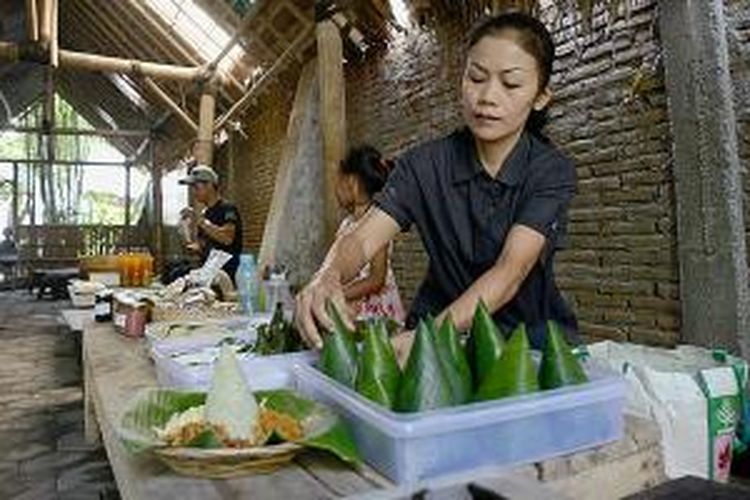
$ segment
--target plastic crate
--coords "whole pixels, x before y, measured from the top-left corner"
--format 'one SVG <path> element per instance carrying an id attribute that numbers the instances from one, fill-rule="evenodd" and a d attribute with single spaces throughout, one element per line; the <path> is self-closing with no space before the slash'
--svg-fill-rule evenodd
<path id="1" fill-rule="evenodd" d="M 310 364 L 295 366 L 295 382 L 300 392 L 332 407 L 349 423 L 359 450 L 366 462 L 396 483 L 412 483 L 450 473 L 486 466 L 512 466 L 540 461 L 621 439 L 624 430 L 623 411 L 625 384 L 620 374 L 586 363 L 589 383 L 523 396 L 410 414 L 392 412 L 364 398 L 352 390 L 327 377 Z"/>

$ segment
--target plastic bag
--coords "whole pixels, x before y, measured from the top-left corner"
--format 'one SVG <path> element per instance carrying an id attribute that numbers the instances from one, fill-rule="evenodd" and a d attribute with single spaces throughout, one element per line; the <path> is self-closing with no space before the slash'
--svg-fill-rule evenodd
<path id="1" fill-rule="evenodd" d="M 718 481 L 728 481 L 736 430 L 740 427 L 747 383 L 747 363 L 743 360 L 725 353 L 692 346 L 681 346 L 673 350 L 607 341 L 587 346 L 591 358 L 623 372 L 628 386 L 625 409 L 627 413 L 656 421 L 661 431 L 666 475 L 671 478 L 693 475 Z"/>

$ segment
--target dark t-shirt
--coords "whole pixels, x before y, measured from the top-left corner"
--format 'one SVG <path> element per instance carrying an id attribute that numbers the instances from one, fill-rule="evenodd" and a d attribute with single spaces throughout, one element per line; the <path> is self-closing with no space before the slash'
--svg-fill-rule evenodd
<path id="1" fill-rule="evenodd" d="M 216 204 L 204 210 L 203 215 L 209 222 L 217 226 L 223 226 L 227 224 L 234 224 L 235 228 L 235 233 L 233 241 L 228 245 L 224 245 L 210 238 L 203 230 L 199 228 L 198 233 L 198 238 L 201 242 L 202 254 L 202 260 L 204 263 L 211 249 L 221 250 L 232 254 L 232 258 L 223 268 L 234 282 L 236 271 L 239 265 L 239 258 L 242 251 L 242 222 L 238 210 L 234 205 L 223 200 L 219 200 Z"/>
<path id="2" fill-rule="evenodd" d="M 375 198 L 376 205 L 390 216 L 405 230 L 416 224 L 429 258 L 428 272 L 413 303 L 407 322 L 407 327 L 414 327 L 417 321 L 429 313 L 437 314 L 454 301 L 497 261 L 511 227 L 517 224 L 529 227 L 544 235 L 547 241 L 544 253 L 527 277 L 514 298 L 496 313 L 495 319 L 507 333 L 521 322 L 527 323 L 533 345 L 543 341 L 544 321 L 552 318 L 563 324 L 574 342 L 577 321 L 555 285 L 553 267 L 554 251 L 562 245 L 566 231 L 567 209 L 576 189 L 576 175 L 573 163 L 552 146 L 529 134 L 523 134 L 495 179 L 490 176 L 480 163 L 472 133 L 466 128 L 445 137 L 414 148 L 399 158 L 385 188 Z"/>

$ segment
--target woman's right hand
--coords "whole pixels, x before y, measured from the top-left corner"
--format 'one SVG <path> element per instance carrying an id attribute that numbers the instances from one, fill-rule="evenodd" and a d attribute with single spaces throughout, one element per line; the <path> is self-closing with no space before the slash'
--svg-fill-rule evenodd
<path id="1" fill-rule="evenodd" d="M 323 344 L 319 325 L 327 330 L 333 329 L 333 323 L 326 310 L 326 304 L 329 299 L 338 310 L 345 324 L 349 329 L 354 330 L 355 326 L 350 318 L 349 311 L 339 276 L 331 270 L 321 270 L 314 276 L 312 280 L 297 296 L 295 318 L 296 325 L 303 339 L 308 346 L 318 349 L 322 348 Z"/>

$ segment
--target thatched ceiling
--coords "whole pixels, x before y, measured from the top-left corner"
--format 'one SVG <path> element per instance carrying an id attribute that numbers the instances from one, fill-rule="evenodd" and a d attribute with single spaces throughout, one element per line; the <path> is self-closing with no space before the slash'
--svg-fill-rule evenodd
<path id="1" fill-rule="evenodd" d="M 222 80 L 217 101 L 217 117 L 225 112 L 247 91 L 253 87 L 254 80 L 273 65 L 283 53 L 287 56 L 275 69 L 275 73 L 283 73 L 285 65 L 298 63 L 311 55 L 314 50 L 314 0 L 193 0 L 207 11 L 215 22 L 231 35 L 241 28 L 243 33 L 240 43 L 245 55 Z M 61 48 L 91 53 L 188 66 L 201 66 L 209 62 L 152 8 L 148 0 L 59 0 L 59 44 Z M 168 107 L 138 77 L 98 74 L 61 69 L 56 71 L 57 90 L 88 120 L 99 128 L 148 129 L 159 123 L 165 151 L 179 145 L 186 148 L 194 132 L 181 121 L 168 113 Z M 43 69 L 28 63 L 0 64 L 0 90 L 10 104 L 12 114 L 16 115 L 41 96 L 43 89 Z M 25 0 L 3 0 L 0 4 L 0 40 L 22 42 L 26 39 Z M 197 122 L 200 90 L 195 84 L 181 84 L 173 82 L 158 82 L 159 86 Z M 115 143 L 125 154 L 133 154 L 140 141 L 137 137 Z M 8 121 L 4 104 L 0 101 L 0 125 Z"/>

